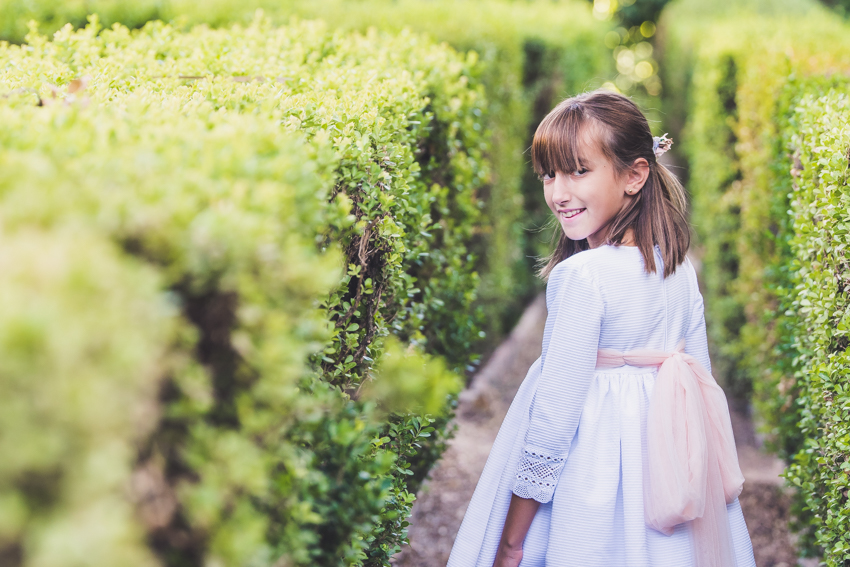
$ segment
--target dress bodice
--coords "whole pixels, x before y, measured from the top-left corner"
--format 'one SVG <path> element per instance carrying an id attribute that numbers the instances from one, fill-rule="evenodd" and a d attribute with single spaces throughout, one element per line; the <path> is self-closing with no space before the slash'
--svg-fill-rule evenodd
<path id="1" fill-rule="evenodd" d="M 643 256 L 637 247 L 606 245 L 571 256 L 554 269 L 547 286 L 547 303 L 550 313 L 564 309 L 577 321 L 599 319 L 598 348 L 624 352 L 644 348 L 665 351 L 672 351 L 682 339 L 693 333 L 702 321 L 703 304 L 694 267 L 687 258 L 670 276 L 662 277 L 663 263 L 659 249 L 655 247 L 656 273 L 646 273 Z M 701 341 L 687 341 L 686 352 L 694 357 L 710 372 L 710 363 L 707 350 Z M 562 287 L 569 286 L 577 289 L 588 286 L 577 283 L 576 278 L 584 279 L 590 286 L 591 297 L 583 297 Z M 544 344 L 544 362 L 550 336 L 548 332 Z M 631 372 L 637 368 L 623 368 Z"/>
<path id="2" fill-rule="evenodd" d="M 514 492 L 519 496 L 547 502 L 551 499 L 561 468 L 566 460 L 595 374 L 598 349 L 626 352 L 644 349 L 671 351 L 684 339 L 685 353 L 693 357 L 710 373 L 702 300 L 692 264 L 687 258 L 670 276 L 663 277 L 663 262 L 659 248 L 655 248 L 656 272 L 646 272 L 640 248 L 606 245 L 573 255 L 560 263 L 551 272 L 546 294 L 548 314 L 544 332 L 542 355 L 522 458 L 519 464 Z M 607 374 L 648 374 L 647 368 L 624 367 L 607 370 Z"/>

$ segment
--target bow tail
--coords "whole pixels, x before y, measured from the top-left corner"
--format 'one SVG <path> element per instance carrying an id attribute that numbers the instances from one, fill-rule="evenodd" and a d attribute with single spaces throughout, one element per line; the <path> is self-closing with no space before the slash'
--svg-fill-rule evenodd
<path id="1" fill-rule="evenodd" d="M 736 567 L 736 561 L 732 545 L 732 537 L 725 500 L 723 481 L 717 456 L 713 448 L 709 445 L 709 466 L 706 490 L 706 497 L 704 513 L 701 517 L 695 519 L 692 524 L 692 532 L 694 545 L 695 567 Z"/>
<path id="2" fill-rule="evenodd" d="M 660 367 L 653 389 L 647 421 L 647 466 L 644 472 L 644 499 L 646 524 L 667 535 L 672 534 L 674 526 L 703 515 L 705 506 L 707 462 L 704 410 L 699 384 L 691 372 L 682 372 L 684 363 L 676 357 L 670 357 Z"/>
<path id="3" fill-rule="evenodd" d="M 725 395 L 709 373 L 692 357 L 682 354 L 668 358 L 659 369 L 651 399 L 647 423 L 647 465 L 644 476 L 644 499 L 647 525 L 668 535 L 672 534 L 674 526 L 692 520 L 696 567 L 734 567 L 735 563 L 726 505 L 740 493 L 743 481 L 738 462 Z"/>
<path id="4" fill-rule="evenodd" d="M 695 375 L 699 379 L 708 417 L 707 432 L 711 436 L 710 443 L 715 449 L 715 457 L 718 464 L 725 502 L 729 504 L 740 495 L 743 487 L 744 478 L 739 465 L 727 400 L 723 391 L 710 373 L 700 365 L 694 358 L 688 361 Z"/>

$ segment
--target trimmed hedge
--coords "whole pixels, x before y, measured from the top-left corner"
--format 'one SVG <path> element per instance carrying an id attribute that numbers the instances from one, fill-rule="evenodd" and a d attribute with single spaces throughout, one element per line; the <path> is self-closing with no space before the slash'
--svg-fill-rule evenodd
<path id="1" fill-rule="evenodd" d="M 753 300 L 753 295 L 776 285 L 764 267 L 775 264 L 784 244 L 775 238 L 786 212 L 785 191 L 772 191 L 788 169 L 779 164 L 774 172 L 767 164 L 775 156 L 785 155 L 778 138 L 777 118 L 788 104 L 779 97 L 793 66 L 805 65 L 806 53 L 795 54 L 793 63 L 782 51 L 824 25 L 835 33 L 836 20 L 822 13 L 805 16 L 805 30 L 799 28 L 800 18 L 741 13 L 735 20 L 722 19 L 705 7 L 696 12 L 686 4 L 673 7 L 662 20 L 664 61 L 665 107 L 669 109 L 668 127 L 679 135 L 682 142 L 678 147 L 689 163 L 688 186 L 692 201 L 692 220 L 701 254 L 703 280 L 712 359 L 721 380 L 734 397 L 746 398 L 755 382 L 762 380 L 772 346 L 763 347 L 765 339 L 755 337 L 773 328 L 773 300 Z M 805 1 L 796 8 L 806 13 Z M 753 332 L 752 340 L 740 339 Z"/>
<path id="2" fill-rule="evenodd" d="M 791 174 L 794 179 L 792 203 L 793 227 L 791 268 L 793 292 L 789 293 L 793 346 L 797 353 L 794 367 L 802 418 L 798 426 L 806 440 L 788 470 L 787 478 L 799 488 L 814 518 L 815 542 L 824 549 L 824 558 L 828 566 L 843 566 L 850 557 L 850 484 L 848 454 L 850 450 L 850 357 L 848 335 L 850 316 L 848 245 L 850 241 L 850 185 L 848 181 L 848 152 L 850 145 L 850 101 L 845 83 L 838 91 L 831 90 L 822 96 L 808 93 L 796 107 L 786 137 L 789 149 L 793 150 L 794 165 Z"/>
<path id="3" fill-rule="evenodd" d="M 51 42 L 31 30 L 25 45 L 0 47 L 0 106 L 19 118 L 11 121 L 0 157 L 32 153 L 31 169 L 0 194 L 16 212 L 39 167 L 70 180 L 58 190 L 26 197 L 57 204 L 41 227 L 47 239 L 70 219 L 121 261 L 136 262 L 157 281 L 144 301 L 164 312 L 155 344 L 157 371 L 135 380 L 147 394 L 132 403 L 152 411 L 112 440 L 136 460 L 117 465 L 113 487 L 132 484 L 135 504 L 123 503 L 123 538 L 98 541 L 105 562 L 115 548 L 170 564 L 263 564 L 289 560 L 293 565 L 384 564 L 406 538 L 406 521 L 417 485 L 444 447 L 458 371 L 473 368 L 485 334 L 493 342 L 510 326 L 537 283 L 530 268 L 548 238 L 525 234 L 549 218 L 524 152 L 537 122 L 559 98 L 609 79 L 612 61 L 601 39 L 608 27 L 594 20 L 586 3 L 438 2 L 215 2 L 67 3 L 0 0 L 0 37 L 21 43 L 31 17 L 50 33 L 67 21 L 79 27 L 90 10 L 106 22 L 129 25 L 100 32 L 98 20 L 79 32 L 64 27 Z M 6 532 L 0 519 L 0 555 L 23 563 L 54 544 L 26 539 L 52 517 L 67 518 L 76 488 L 65 484 L 45 503 L 28 501 L 20 479 L 38 477 L 42 470 L 14 467 L 1 485 L 20 505 Z M 275 282 L 285 267 L 263 265 L 266 253 L 273 264 L 294 256 L 312 281 Z M 32 117 L 53 116 L 33 140 L 16 134 Z M 339 33 L 310 22 L 272 28 L 296 15 L 325 17 Z M 466 56 L 402 30 L 406 26 L 448 42 Z M 21 228 L 43 217 L 34 205 L 19 209 Z M 65 453 L 51 461 L 54 472 L 76 467 Z M 243 148 L 235 152 L 226 142 L 229 131 Z M 258 183 L 265 188 L 260 201 L 249 195 Z M 229 186 L 247 192 L 232 203 Z M 154 18 L 176 19 L 172 26 L 147 22 Z M 187 27 L 205 21 L 225 30 Z M 289 195 L 279 204 L 264 191 Z M 90 180 L 77 165 L 92 162 Z M 217 207 L 235 217 L 220 220 Z M 319 301 L 323 316 L 310 310 Z"/>
<path id="4" fill-rule="evenodd" d="M 120 26 L 100 31 L 96 19 L 84 30 L 62 29 L 53 40 L 31 33 L 25 46 L 1 46 L 0 203 L 4 269 L 0 331 L 0 424 L 0 557 L 9 565 L 223 564 L 228 565 L 384 565 L 405 537 L 406 517 L 413 501 L 410 462 L 434 460 L 445 437 L 431 423 L 446 412 L 461 383 L 451 368 L 464 368 L 478 331 L 473 303 L 478 282 L 469 246 L 482 221 L 476 193 L 487 180 L 485 105 L 476 59 L 411 35 L 333 33 L 309 21 L 277 29 L 261 19 L 246 28 L 180 30 L 155 22 L 134 33 Z M 375 378 L 364 393 L 358 388 L 369 375 Z"/>
<path id="5" fill-rule="evenodd" d="M 333 28 L 365 32 L 370 26 L 397 33 L 405 27 L 448 43 L 460 51 L 474 51 L 479 59 L 480 79 L 488 103 L 479 125 L 489 145 L 490 174 L 487 182 L 477 193 L 488 221 L 476 232 L 472 248 L 478 259 L 476 269 L 481 277 L 478 304 L 485 310 L 482 325 L 490 347 L 512 327 L 528 299 L 541 288 L 533 274 L 536 257 L 548 253 L 550 235 L 548 211 L 540 195 L 539 181 L 530 169 L 526 152 L 538 121 L 562 98 L 599 85 L 613 76 L 613 60 L 602 39 L 611 26 L 593 19 L 590 5 L 580 0 L 553 3 L 540 0 L 520 3 L 504 0 L 434 0 L 426 3 L 416 0 L 369 0 L 354 2 L 339 0 L 240 1 L 224 0 L 203 4 L 181 0 L 146 2 L 118 6 L 109 1 L 94 0 L 83 5 L 67 4 L 57 8 L 53 0 L 0 0 L 0 39 L 22 40 L 29 18 L 44 22 L 43 29 L 52 32 L 63 20 L 82 25 L 88 11 L 96 13 L 107 23 L 118 21 L 135 28 L 154 18 L 220 26 L 236 22 L 249 23 L 259 8 L 273 21 L 285 24 L 291 17 L 322 18 Z"/>
<path id="6" fill-rule="evenodd" d="M 813 7 L 803 19 L 747 16 L 702 27 L 692 25 L 680 31 L 673 17 L 665 22 L 665 52 L 673 62 L 665 78 L 672 87 L 670 96 L 688 100 L 688 121 L 680 136 L 689 164 L 689 187 L 692 197 L 692 218 L 702 256 L 710 341 L 719 376 L 736 397 L 746 397 L 755 386 L 757 399 L 764 403 L 762 414 L 772 415 L 771 420 L 788 418 L 786 431 L 793 429 L 794 417 L 769 406 L 776 401 L 772 393 L 785 368 L 774 372 L 789 357 L 774 348 L 782 344 L 783 322 L 780 298 L 788 284 L 788 194 L 790 187 L 788 155 L 780 134 L 800 95 L 799 80 L 836 68 L 847 55 L 841 37 L 845 30 L 839 20 Z M 783 432 L 774 428 L 769 434 L 787 454 L 795 449 L 793 440 L 782 440 Z M 817 44 L 823 38 L 835 39 L 833 52 L 823 52 Z M 688 65 L 693 65 L 693 74 L 685 74 Z M 674 126 L 680 114 L 672 111 Z"/>
<path id="7" fill-rule="evenodd" d="M 850 556 L 848 541 L 850 510 L 845 494 L 849 483 L 842 467 L 847 451 L 847 418 L 830 400 L 842 394 L 847 378 L 834 366 L 827 380 L 820 367 L 836 355 L 843 331 L 838 327 L 844 290 L 826 286 L 823 274 L 815 285 L 812 274 L 828 273 L 841 254 L 842 225 L 814 211 L 824 206 L 822 182 L 844 173 L 848 163 L 813 159 L 824 151 L 837 155 L 837 142 L 820 148 L 817 136 L 834 136 L 813 127 L 841 121 L 841 106 L 813 100 L 848 81 L 840 72 L 850 64 L 850 51 L 845 24 L 822 9 L 810 6 L 804 18 L 742 17 L 699 28 L 691 26 L 692 41 L 668 19 L 667 49 L 680 71 L 690 57 L 695 63 L 690 80 L 678 75 L 676 85 L 687 86 L 690 114 L 682 136 L 690 166 L 689 188 L 693 197 L 693 218 L 703 256 L 703 272 L 710 337 L 719 374 L 733 395 L 746 396 L 752 388 L 757 411 L 769 444 L 785 458 L 794 460 L 785 477 L 799 488 L 796 525 L 804 532 L 801 543 L 811 554 L 821 545 L 827 565 L 842 565 Z M 846 210 L 834 210 L 836 219 L 846 215 Z M 844 190 L 833 184 L 835 199 Z"/>
<path id="8" fill-rule="evenodd" d="M 534 275 L 537 257 L 549 254 L 552 230 L 551 215 L 542 197 L 539 180 L 531 167 L 527 151 L 539 121 L 563 98 L 599 86 L 614 76 L 614 61 L 603 39 L 612 24 L 594 20 L 589 3 L 572 1 L 554 3 L 545 1 L 469 0 L 365 0 L 350 2 L 344 0 L 293 1 L 287 10 L 303 17 L 320 17 L 333 27 L 362 30 L 375 26 L 395 32 L 408 27 L 464 51 L 475 51 L 482 65 L 481 81 L 487 95 L 489 114 L 485 124 L 492 142 L 491 158 L 493 176 L 484 193 L 484 215 L 488 220 L 478 250 L 482 258 L 480 300 L 486 313 L 485 328 L 492 341 L 506 335 L 529 300 L 541 287 Z"/>

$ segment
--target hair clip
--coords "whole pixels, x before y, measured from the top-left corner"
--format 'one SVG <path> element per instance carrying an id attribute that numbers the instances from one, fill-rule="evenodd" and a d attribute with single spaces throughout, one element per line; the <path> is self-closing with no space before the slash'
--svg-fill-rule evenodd
<path id="1" fill-rule="evenodd" d="M 657 159 L 659 157 L 670 149 L 674 141 L 666 135 L 668 134 L 666 133 L 660 137 L 656 136 L 653 137 L 653 151 Z"/>

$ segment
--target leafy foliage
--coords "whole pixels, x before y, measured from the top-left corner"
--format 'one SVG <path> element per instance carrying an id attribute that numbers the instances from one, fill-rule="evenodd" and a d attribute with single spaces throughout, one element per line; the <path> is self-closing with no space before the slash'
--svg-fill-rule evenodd
<path id="1" fill-rule="evenodd" d="M 108 437 L 85 429 L 93 452 L 106 442 L 124 451 L 112 464 L 109 483 L 93 472 L 79 478 L 104 492 L 90 501 L 114 507 L 113 531 L 88 542 L 75 529 L 77 485 L 53 482 L 74 472 L 78 461 L 60 454 L 43 467 L 11 464 L 1 492 L 0 555 L 22 566 L 55 549 L 57 566 L 81 556 L 85 565 L 134 563 L 258 565 L 385 565 L 404 539 L 413 493 L 445 446 L 459 371 L 473 366 L 485 332 L 494 341 L 511 323 L 536 284 L 529 266 L 545 245 L 524 233 L 549 218 L 523 152 L 538 121 L 559 98 L 602 83 L 610 66 L 601 38 L 606 30 L 581 3 L 439 2 L 190 2 L 179 0 L 128 3 L 0 0 L 0 36 L 22 45 L 0 45 L 0 110 L 6 118 L 0 140 L 0 163 L 15 165 L 0 183 L 2 229 L 26 244 L 28 227 L 35 226 L 44 241 L 87 243 L 125 276 L 94 267 L 91 278 L 137 300 L 151 320 L 137 332 L 151 334 L 146 366 L 127 363 L 120 371 L 140 394 L 113 406 L 119 418 Z M 46 501 L 30 502 L 26 479 L 59 486 Z M 126 335 L 116 323 L 103 356 L 123 348 Z M 404 30 L 408 26 L 469 53 L 461 54 Z M 294 15 L 328 18 L 330 25 L 298 21 L 278 29 Z M 50 34 L 65 24 L 52 41 L 27 28 L 32 17 Z M 82 397 L 81 404 L 109 405 L 103 396 Z M 61 439 L 57 425 L 43 430 L 49 439 Z M 37 384 L 28 384 L 31 400 L 41 396 Z M 81 31 L 89 11 L 100 16 Z M 112 387 L 105 372 L 96 387 Z"/>
<path id="2" fill-rule="evenodd" d="M 481 66 L 481 82 L 487 98 L 487 111 L 483 125 L 489 134 L 492 177 L 481 193 L 487 223 L 476 236 L 481 278 L 478 303 L 485 312 L 483 327 L 491 344 L 509 331 L 528 299 L 539 290 L 539 283 L 533 275 L 537 257 L 548 255 L 552 234 L 551 215 L 542 198 L 539 180 L 528 165 L 530 158 L 526 152 L 538 123 L 561 99 L 602 85 L 612 74 L 612 61 L 602 40 L 610 24 L 595 21 L 585 3 L 569 1 L 555 3 L 538 0 L 520 3 L 502 0 L 430 0 L 361 0 L 354 2 L 342 0 L 292 1 L 284 11 L 304 17 L 321 18 L 334 28 L 364 30 L 375 27 L 395 32 L 410 28 L 464 51 L 475 51 Z"/>
<path id="3" fill-rule="evenodd" d="M 247 28 L 181 30 L 156 22 L 135 33 L 119 26 L 101 32 L 95 19 L 83 30 L 64 29 L 51 40 L 31 33 L 25 46 L 3 46 L 0 158 L 2 166 L 0 226 L 10 243 L 6 263 L 30 253 L 31 259 L 3 275 L 10 278 L 8 317 L 2 411 L 13 432 L 38 422 L 33 459 L 10 459 L 15 446 L 3 446 L 1 554 L 12 564 L 105 565 L 132 563 L 263 565 L 283 562 L 294 565 L 385 564 L 404 537 L 405 518 L 412 503 L 411 458 L 439 447 L 427 410 L 444 416 L 460 383 L 445 363 L 424 352 L 444 354 L 452 367 L 464 367 L 477 331 L 473 301 L 478 280 L 466 249 L 480 217 L 475 191 L 488 178 L 483 128 L 475 126 L 485 110 L 475 60 L 408 34 L 389 36 L 331 33 L 315 22 L 276 28 L 259 19 Z M 409 345 L 401 393 L 434 399 L 415 413 L 391 413 L 355 393 L 382 359 L 390 333 Z M 41 400 L 43 383 L 56 384 L 55 401 L 24 414 L 26 400 Z M 31 299 L 38 288 L 56 303 L 55 317 Z M 400 375 L 387 370 L 382 386 L 388 400 Z M 47 421 L 39 417 L 64 401 L 71 407 Z M 88 526 L 110 526 L 86 539 Z M 31 252 L 44 241 L 45 260 Z M 93 312 L 63 326 L 92 304 Z M 49 258 L 68 255 L 52 269 Z M 79 339 L 64 341 L 63 328 Z M 122 494 L 131 485 L 134 503 Z"/>
<path id="4" fill-rule="evenodd" d="M 475 132 L 487 139 L 489 164 L 487 182 L 476 191 L 484 216 L 490 220 L 476 229 L 471 246 L 476 270 L 481 279 L 476 304 L 483 309 L 482 328 L 491 347 L 511 328 L 528 299 L 539 290 L 539 283 L 533 275 L 536 257 L 547 254 L 551 237 L 550 215 L 541 196 L 539 182 L 528 165 L 526 152 L 538 122 L 560 99 L 603 84 L 611 75 L 612 62 L 602 40 L 610 25 L 594 20 L 587 4 L 578 0 L 553 3 L 542 0 L 518 3 L 508 0 L 356 0 L 223 0 L 201 3 L 190 0 L 159 0 L 117 4 L 109 0 L 92 0 L 83 4 L 67 3 L 57 6 L 55 0 L 0 0 L 0 40 L 22 41 L 30 18 L 43 22 L 42 29 L 51 32 L 67 21 L 81 26 L 89 12 L 96 13 L 107 24 L 118 21 L 130 27 L 140 27 L 151 18 L 228 27 L 232 22 L 249 23 L 259 9 L 276 24 L 286 24 L 291 17 L 323 19 L 332 28 L 364 32 L 373 27 L 398 33 L 407 28 L 443 41 L 462 51 L 475 51 L 487 105 L 476 123 L 482 130 Z"/>
<path id="5" fill-rule="evenodd" d="M 850 130 L 848 89 L 845 83 L 837 90 L 830 90 L 822 96 L 807 94 L 796 108 L 785 138 L 794 154 L 792 209 L 793 227 L 791 268 L 794 287 L 788 297 L 792 318 L 793 345 L 798 355 L 794 361 L 796 385 L 802 418 L 798 425 L 805 440 L 787 473 L 787 478 L 800 489 L 812 514 L 816 543 L 824 548 L 827 566 L 841 566 L 850 558 L 850 502 L 847 495 L 850 486 L 848 454 L 850 450 L 850 393 L 847 386 L 850 373 L 850 353 L 847 336 L 850 301 L 848 294 L 848 206 L 850 202 L 850 185 L 848 181 L 848 149 L 850 145 Z"/>

